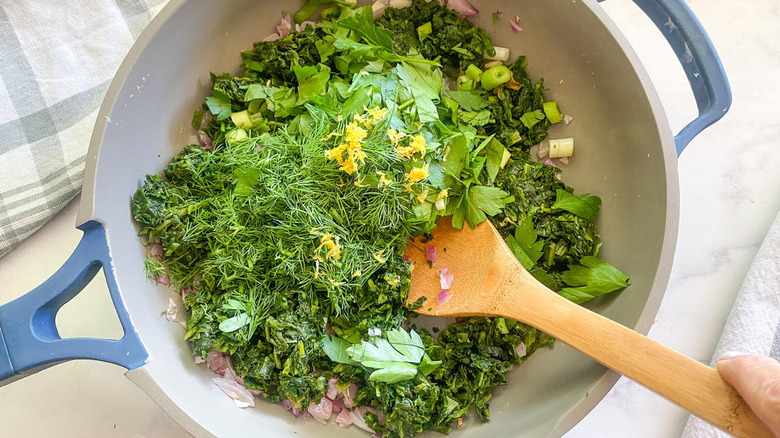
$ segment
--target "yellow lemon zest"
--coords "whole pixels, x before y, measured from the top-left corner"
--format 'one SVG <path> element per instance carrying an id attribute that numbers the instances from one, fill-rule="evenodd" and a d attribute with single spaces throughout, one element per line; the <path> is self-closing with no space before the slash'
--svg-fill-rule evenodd
<path id="1" fill-rule="evenodd" d="M 318 254 L 313 257 L 319 261 L 323 261 L 328 258 L 338 261 L 341 256 L 341 247 L 339 243 L 339 236 L 335 235 L 332 233 L 322 233 L 313 229 L 311 233 L 321 237 L 320 245 L 315 249 L 314 253 L 319 253 L 322 248 L 326 248 L 327 250 L 325 258 Z"/>
<path id="2" fill-rule="evenodd" d="M 448 195 L 449 188 L 443 190 L 441 190 L 438 195 L 437 198 L 437 200 L 446 198 Z"/>
<path id="3" fill-rule="evenodd" d="M 366 110 L 367 114 L 372 118 L 373 123 L 377 123 L 389 113 L 389 110 L 386 108 L 374 107 Z"/>
<path id="4" fill-rule="evenodd" d="M 407 135 L 406 133 L 402 131 L 398 132 L 392 129 L 388 129 L 387 133 L 388 137 L 393 145 L 397 145 L 399 141 Z"/>
<path id="5" fill-rule="evenodd" d="M 421 204 L 425 202 L 429 192 L 428 193 L 428 189 L 426 189 L 416 197 L 417 199 Z"/>
<path id="6" fill-rule="evenodd" d="M 416 183 L 428 178 L 429 174 L 429 166 L 426 162 L 422 167 L 415 167 L 408 173 L 406 175 L 407 180 L 412 184 Z"/>
<path id="7" fill-rule="evenodd" d="M 426 150 L 427 144 L 423 136 L 421 135 L 415 135 L 410 143 L 410 147 L 413 148 L 414 152 L 420 153 L 424 156 Z"/>
<path id="8" fill-rule="evenodd" d="M 368 133 L 365 129 L 359 126 L 357 122 L 353 121 L 346 126 L 344 136 L 343 142 L 335 148 L 327 150 L 324 153 L 326 158 L 338 162 L 342 171 L 351 174 L 357 171 L 360 163 L 365 162 L 366 154 L 362 149 L 363 142 Z"/>
<path id="9" fill-rule="evenodd" d="M 387 178 L 385 173 L 380 171 L 378 171 L 375 173 L 379 176 L 378 187 L 388 186 L 393 183 L 393 180 Z"/>
<path id="10" fill-rule="evenodd" d="M 362 273 L 359 269 L 358 271 L 355 271 L 352 275 L 353 278 L 359 277 L 363 274 Z"/>
<path id="11" fill-rule="evenodd" d="M 373 254 L 373 258 L 379 262 L 380 263 L 384 263 L 386 262 L 386 258 L 383 258 L 382 255 L 384 251 L 385 250 L 380 250 Z"/>

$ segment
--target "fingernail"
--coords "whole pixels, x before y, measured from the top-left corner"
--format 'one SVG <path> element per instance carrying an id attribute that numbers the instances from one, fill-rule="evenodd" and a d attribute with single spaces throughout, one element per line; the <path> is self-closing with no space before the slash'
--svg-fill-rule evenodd
<path id="1" fill-rule="evenodd" d="M 719 356 L 718 361 L 722 361 L 731 359 L 738 356 L 746 355 L 746 353 L 734 351 L 730 351 L 724 353 Z"/>

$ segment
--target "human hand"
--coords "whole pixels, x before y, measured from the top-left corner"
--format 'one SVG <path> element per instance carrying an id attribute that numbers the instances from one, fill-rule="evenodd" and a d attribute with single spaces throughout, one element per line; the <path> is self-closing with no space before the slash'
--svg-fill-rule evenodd
<path id="1" fill-rule="evenodd" d="M 755 413 L 769 428 L 776 436 L 780 437 L 780 363 L 772 358 L 761 356 L 748 355 L 740 353 L 724 353 L 716 364 L 717 369 L 725 381 L 733 386 Z"/>

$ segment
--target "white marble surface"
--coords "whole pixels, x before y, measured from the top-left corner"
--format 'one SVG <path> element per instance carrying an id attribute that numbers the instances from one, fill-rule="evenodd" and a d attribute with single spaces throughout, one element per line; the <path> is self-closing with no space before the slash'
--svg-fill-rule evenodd
<path id="1" fill-rule="evenodd" d="M 694 140 L 679 160 L 681 199 L 680 235 L 670 285 L 649 337 L 702 361 L 709 362 L 729 310 L 751 261 L 780 205 L 780 108 L 776 103 L 780 96 L 780 0 L 693 0 L 689 3 L 717 46 L 732 84 L 735 103 L 726 117 Z M 31 378 L 0 388 L 0 422 L 5 437 L 184 437 L 188 436 L 136 387 L 124 377 L 122 368 L 96 362 L 76 361 L 55 366 Z M 622 379 L 601 404 L 566 436 L 570 438 L 661 438 L 679 436 L 688 416 L 683 411 L 636 384 Z M 658 88 L 673 129 L 678 130 L 694 116 L 696 107 L 672 52 L 653 28 L 629 0 L 610 0 L 602 4 L 631 41 Z M 62 264 L 79 240 L 81 233 L 73 228 L 77 199 L 49 224 L 0 261 L 0 305 L 37 286 Z M 96 281 L 63 310 L 57 320 L 63 336 L 83 335 L 117 337 L 122 332 L 113 315 L 105 286 Z"/>

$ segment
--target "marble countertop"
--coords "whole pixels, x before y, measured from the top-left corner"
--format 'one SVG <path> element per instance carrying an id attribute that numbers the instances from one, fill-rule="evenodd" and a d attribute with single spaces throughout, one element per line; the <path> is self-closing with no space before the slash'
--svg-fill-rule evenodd
<path id="1" fill-rule="evenodd" d="M 780 94 L 780 1 L 752 0 L 690 0 L 689 4 L 707 30 L 720 54 L 732 85 L 734 102 L 726 117 L 693 140 L 679 161 L 681 201 L 680 234 L 669 286 L 650 337 L 698 360 L 709 362 L 739 287 L 766 232 L 780 207 L 780 108 L 776 103 Z M 0 420 L 5 436 L 24 437 L 189 437 L 123 374 L 121 367 L 90 361 L 73 361 L 53 367 L 25 380 L 0 388 Z M 622 378 L 605 399 L 566 436 L 570 438 L 658 438 L 679 436 L 688 417 L 684 411 L 637 384 Z M 696 116 L 696 106 L 675 57 L 650 22 L 629 0 L 610 0 L 602 4 L 635 48 L 655 83 L 675 132 Z M 82 236 L 74 227 L 78 198 L 69 204 L 55 219 L 0 261 L 0 305 L 34 288 L 60 267 Z M 112 308 L 105 285 L 95 281 L 58 314 L 58 326 L 63 336 L 97 336 L 117 338 L 123 334 Z"/>

